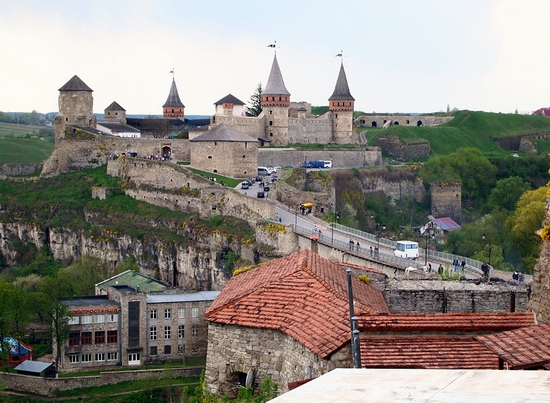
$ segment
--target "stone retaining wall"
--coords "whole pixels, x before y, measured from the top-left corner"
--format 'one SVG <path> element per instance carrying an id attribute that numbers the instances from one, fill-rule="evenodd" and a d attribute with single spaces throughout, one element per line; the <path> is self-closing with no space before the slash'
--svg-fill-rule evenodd
<path id="1" fill-rule="evenodd" d="M 173 369 L 166 371 L 162 369 L 129 371 L 103 372 L 98 376 L 66 378 L 45 378 L 41 377 L 6 373 L 0 373 L 0 381 L 5 389 L 33 393 L 42 396 L 56 397 L 59 392 L 69 390 L 80 388 L 96 387 L 106 385 L 111 385 L 126 381 L 131 381 L 153 379 L 163 379 L 168 376 L 173 378 L 182 377 L 199 377 L 204 367 L 194 367 L 182 369 Z"/>
<path id="2" fill-rule="evenodd" d="M 11 176 L 19 176 L 32 175 L 41 168 L 41 164 L 5 164 L 0 166 L 0 175 Z"/>

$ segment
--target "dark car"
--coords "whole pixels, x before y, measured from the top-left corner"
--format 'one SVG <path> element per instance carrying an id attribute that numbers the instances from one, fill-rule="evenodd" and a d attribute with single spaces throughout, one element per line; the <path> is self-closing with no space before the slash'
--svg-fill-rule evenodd
<path id="1" fill-rule="evenodd" d="M 269 192 L 270 191 L 270 187 L 266 185 L 265 187 L 264 185 L 264 192 Z"/>
<path id="2" fill-rule="evenodd" d="M 263 191 L 259 191 L 258 193 L 257 191 L 257 198 L 265 198 L 265 195 Z"/>

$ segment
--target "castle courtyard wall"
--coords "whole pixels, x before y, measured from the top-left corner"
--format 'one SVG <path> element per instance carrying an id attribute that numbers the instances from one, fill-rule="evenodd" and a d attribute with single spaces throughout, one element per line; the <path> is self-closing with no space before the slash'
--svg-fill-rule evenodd
<path id="1" fill-rule="evenodd" d="M 381 147 L 366 147 L 359 149 L 343 149 L 315 151 L 311 150 L 303 150 L 288 148 L 264 148 L 260 147 L 258 150 L 258 166 L 264 166 L 268 167 L 279 166 L 284 167 L 288 166 L 296 168 L 302 166 L 305 161 L 318 160 L 331 160 L 333 168 L 368 167 L 377 167 L 383 165 Z"/>
<path id="2" fill-rule="evenodd" d="M 191 142 L 191 165 L 196 168 L 209 172 L 216 173 L 234 178 L 245 178 L 252 177 L 257 175 L 257 156 L 258 142 L 212 141 L 207 142 L 201 141 Z"/>

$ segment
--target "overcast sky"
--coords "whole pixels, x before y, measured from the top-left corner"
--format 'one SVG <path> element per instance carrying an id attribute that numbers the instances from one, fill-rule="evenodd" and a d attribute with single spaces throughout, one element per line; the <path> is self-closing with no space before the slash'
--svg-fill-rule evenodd
<path id="1" fill-rule="evenodd" d="M 334 88 L 341 60 L 335 55 L 343 51 L 343 61 L 356 111 L 418 113 L 445 111 L 448 105 L 452 108 L 509 113 L 525 113 L 550 105 L 550 0 L 280 0 L 274 1 L 242 0 L 92 0 L 4 0 L 0 6 L 0 111 L 26 111 L 53 112 L 58 110 L 58 89 L 76 74 L 94 91 L 94 112 L 102 113 L 111 102 L 116 101 L 130 114 L 161 114 L 172 80 L 171 70 L 175 68 L 175 79 L 186 114 L 213 115 L 213 103 L 230 93 L 247 103 L 259 82 L 266 84 L 273 58 L 273 49 L 267 46 L 276 41 L 278 61 L 292 101 L 308 101 L 313 105 L 327 105 Z"/>

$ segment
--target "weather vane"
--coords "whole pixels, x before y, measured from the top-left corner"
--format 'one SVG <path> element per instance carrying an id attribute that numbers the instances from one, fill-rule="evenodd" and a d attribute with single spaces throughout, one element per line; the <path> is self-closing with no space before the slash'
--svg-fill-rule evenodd
<path id="1" fill-rule="evenodd" d="M 336 56 L 335 54 L 335 57 L 340 57 L 341 59 L 342 64 L 343 62 L 343 52 L 341 49 L 340 54 L 339 52 Z"/>
<path id="2" fill-rule="evenodd" d="M 173 79 L 174 79 L 175 73 L 175 69 L 174 68 L 168 73 L 173 75 Z"/>
<path id="3" fill-rule="evenodd" d="M 275 40 L 273 44 L 269 44 L 268 47 L 270 48 L 274 48 L 275 50 L 275 54 L 276 52 L 276 42 Z"/>

